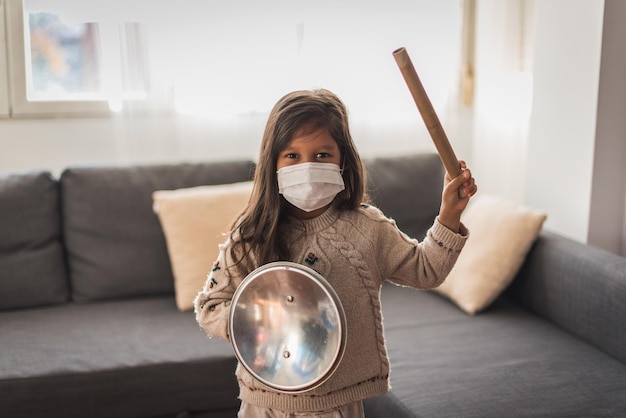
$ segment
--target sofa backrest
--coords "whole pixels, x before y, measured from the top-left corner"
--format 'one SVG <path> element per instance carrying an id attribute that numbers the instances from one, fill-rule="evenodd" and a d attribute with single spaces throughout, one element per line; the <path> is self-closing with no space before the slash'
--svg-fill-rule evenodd
<path id="1" fill-rule="evenodd" d="M 22 308 L 67 302 L 69 294 L 68 282 L 61 238 L 61 224 L 59 212 L 59 193 L 57 181 L 46 171 L 35 171 L 30 172 L 0 175 L 0 309 L 9 309 Z"/>
<path id="2" fill-rule="evenodd" d="M 514 281 L 506 294 L 528 309 L 554 323 L 620 360 L 626 363 L 626 327 L 624 323 L 626 316 L 626 259 L 598 248 L 580 243 L 547 231 L 543 231 L 529 252 L 523 265 Z"/>
<path id="3" fill-rule="evenodd" d="M 366 159 L 365 163 L 368 179 L 368 192 L 374 205 L 378 207 L 389 217 L 393 218 L 401 230 L 414 238 L 423 239 L 439 212 L 445 170 L 438 155 L 434 153 L 418 153 L 409 155 Z"/>
<path id="4" fill-rule="evenodd" d="M 76 301 L 90 301 L 113 298 L 166 294 L 173 294 L 173 278 L 165 240 L 160 223 L 152 208 L 152 193 L 157 190 L 170 190 L 205 185 L 240 182 L 250 180 L 253 173 L 253 164 L 247 161 L 117 167 L 97 167 L 71 168 L 64 171 L 60 176 L 63 223 L 63 231 L 66 247 L 72 298 Z"/>
<path id="5" fill-rule="evenodd" d="M 234 183 L 251 180 L 255 164 L 247 160 L 209 163 L 103 167 L 74 167 L 66 169 L 56 181 L 49 172 L 41 171 L 0 176 L 0 309 L 13 309 L 66 302 L 70 299 L 83 302 L 115 298 L 167 294 L 174 294 L 174 281 L 162 227 L 152 208 L 152 193 L 157 190 L 170 190 L 204 185 Z M 395 219 L 401 229 L 409 235 L 421 239 L 439 211 L 444 170 L 438 156 L 433 153 L 396 157 L 370 158 L 365 161 L 370 195 L 373 203 L 382 209 L 386 215 Z"/>

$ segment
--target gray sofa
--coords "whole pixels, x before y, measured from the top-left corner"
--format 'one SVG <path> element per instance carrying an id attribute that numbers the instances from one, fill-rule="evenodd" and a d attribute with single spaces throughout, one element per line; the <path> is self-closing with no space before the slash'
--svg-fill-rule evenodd
<path id="1" fill-rule="evenodd" d="M 181 312 L 176 309 L 172 273 L 162 229 L 152 209 L 152 191 L 242 181 L 251 178 L 253 163 L 237 162 L 121 167 L 76 167 L 65 170 L 58 179 L 43 171 L 0 175 L 0 417 L 235 417 L 238 406 L 232 349 L 226 342 L 208 339 L 195 322 L 193 312 Z M 367 418 L 383 417 L 626 416 L 626 259 L 544 231 L 535 243 L 512 285 L 483 313 L 470 317 L 438 294 L 384 285 L 382 291 L 385 330 L 392 367 L 392 393 L 365 401 Z M 404 157 L 371 159 L 367 164 L 373 201 L 410 234 L 421 239 L 438 211 L 443 167 L 435 154 L 418 154 Z"/>

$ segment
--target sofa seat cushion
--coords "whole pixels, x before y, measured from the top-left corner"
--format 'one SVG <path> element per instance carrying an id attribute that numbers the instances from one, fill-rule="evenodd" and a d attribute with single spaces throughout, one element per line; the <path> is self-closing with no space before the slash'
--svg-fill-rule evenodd
<path id="1" fill-rule="evenodd" d="M 541 416 L 618 416 L 626 410 L 626 365 L 561 329 L 532 314 L 510 301 L 501 298 L 480 316 L 469 316 L 456 308 L 451 302 L 432 292 L 422 292 L 385 285 L 382 294 L 385 332 L 391 363 L 392 393 L 418 417 L 464 416 L 468 417 Z"/>
<path id="2" fill-rule="evenodd" d="M 230 344 L 216 339 L 210 341 L 196 323 L 192 313 L 178 311 L 173 297 L 157 298 L 68 305 L 3 313 L 0 323 L 0 409 L 8 417 L 133 417 L 180 413 L 187 411 L 226 410 L 233 416 L 238 407 L 238 389 L 234 374 L 236 363 Z"/>
<path id="3" fill-rule="evenodd" d="M 67 276 L 61 239 L 61 221 L 59 211 L 59 195 L 58 184 L 48 171 L 34 171 L 23 173 L 0 175 L 0 310 L 32 307 L 66 302 L 69 296 L 69 284 Z"/>

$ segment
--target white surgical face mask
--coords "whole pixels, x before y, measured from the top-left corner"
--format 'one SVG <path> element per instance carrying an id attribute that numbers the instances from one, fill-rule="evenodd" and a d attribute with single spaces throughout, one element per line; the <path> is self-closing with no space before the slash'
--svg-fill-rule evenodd
<path id="1" fill-rule="evenodd" d="M 331 203 L 335 196 L 345 188 L 340 169 L 338 165 L 331 163 L 302 163 L 280 168 L 277 172 L 279 191 L 285 198 L 289 202 L 293 205 L 304 211 L 309 212 L 319 209 Z"/>

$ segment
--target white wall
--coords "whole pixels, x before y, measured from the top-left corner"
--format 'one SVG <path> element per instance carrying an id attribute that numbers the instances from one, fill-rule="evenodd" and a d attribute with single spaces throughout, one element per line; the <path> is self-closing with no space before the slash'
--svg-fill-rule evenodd
<path id="1" fill-rule="evenodd" d="M 74 165 L 103 165 L 133 163 L 150 163 L 255 158 L 257 149 L 261 122 L 245 121 L 234 126 L 225 126 L 215 123 L 209 126 L 195 118 L 167 115 L 156 117 L 133 118 L 119 117 L 96 119 L 61 119 L 6 120 L 0 122 L 0 172 L 39 169 L 48 169 L 57 175 L 66 167 Z"/>
<path id="2" fill-rule="evenodd" d="M 626 3 L 619 0 L 576 2 L 565 0 L 542 1 L 522 0 L 479 0 L 477 11 L 476 93 L 473 114 L 472 164 L 482 194 L 493 194 L 546 211 L 549 217 L 544 227 L 582 242 L 587 242 L 626 257 L 626 86 L 626 49 L 622 48 L 626 35 Z M 534 6 L 530 74 L 528 68 L 525 20 L 519 18 L 528 6 Z M 524 94 L 527 88 L 532 89 L 532 95 Z M 530 96 L 532 106 L 527 108 L 527 101 Z"/>
<path id="3" fill-rule="evenodd" d="M 626 256 L 626 101 L 626 51 L 623 46 L 626 30 L 623 23 L 626 18 L 626 3 L 620 0 L 608 0 L 600 2 L 575 2 L 563 1 L 537 2 L 536 48 L 534 74 L 535 78 L 535 92 L 528 144 L 526 202 L 530 205 L 544 208 L 550 214 L 546 227 L 577 240 Z"/>
<path id="4" fill-rule="evenodd" d="M 547 211 L 548 215 L 545 227 L 582 242 L 586 242 L 589 230 L 590 204 L 592 189 L 596 118 L 604 1 L 587 1 L 554 0 L 536 2 L 534 77 L 534 96 L 528 136 L 525 194 L 525 204 Z"/>
<path id="5" fill-rule="evenodd" d="M 245 159 L 256 160 L 267 115 L 242 116 L 228 121 L 208 121 L 198 117 L 179 115 L 160 115 L 152 117 L 129 118 L 119 117 L 96 119 L 64 119 L 0 120 L 0 173 L 38 169 L 47 169 L 58 175 L 67 166 L 166 163 Z M 410 152 L 434 152 L 434 147 L 417 116 L 416 121 L 404 124 L 393 124 L 370 122 L 352 123 L 352 134 L 362 157 L 400 154 Z"/>

